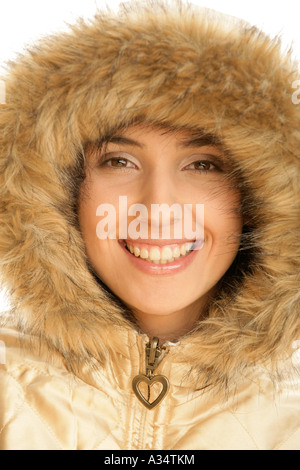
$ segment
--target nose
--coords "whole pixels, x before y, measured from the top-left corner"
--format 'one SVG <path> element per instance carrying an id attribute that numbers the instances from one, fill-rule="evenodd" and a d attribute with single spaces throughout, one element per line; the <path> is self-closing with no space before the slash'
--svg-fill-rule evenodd
<path id="1" fill-rule="evenodd" d="M 179 190 L 178 185 L 176 186 L 175 176 L 169 170 L 169 172 L 161 166 L 154 169 L 150 172 L 149 171 L 147 177 L 143 182 L 143 188 L 141 192 L 141 202 L 150 208 L 151 204 L 166 204 L 171 205 L 175 202 L 181 202 L 178 200 Z"/>
<path id="2" fill-rule="evenodd" d="M 149 238 L 183 238 L 183 203 L 178 186 L 174 177 L 171 172 L 163 171 L 163 168 L 155 168 L 147 177 L 146 181 L 144 181 L 139 200 L 143 204 L 147 207 L 148 215 L 148 219 L 141 222 L 148 225 Z"/>

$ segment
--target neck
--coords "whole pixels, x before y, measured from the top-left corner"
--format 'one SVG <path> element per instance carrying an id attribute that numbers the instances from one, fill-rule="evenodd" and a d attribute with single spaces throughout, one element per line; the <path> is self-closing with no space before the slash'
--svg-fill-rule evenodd
<path id="1" fill-rule="evenodd" d="M 135 309 L 133 311 L 135 317 L 141 330 L 149 336 L 149 338 L 158 337 L 161 343 L 168 341 L 175 342 L 179 340 L 179 338 L 189 333 L 195 328 L 198 321 L 202 318 L 207 299 L 201 298 L 191 305 L 181 310 L 160 315 L 143 312 Z"/>

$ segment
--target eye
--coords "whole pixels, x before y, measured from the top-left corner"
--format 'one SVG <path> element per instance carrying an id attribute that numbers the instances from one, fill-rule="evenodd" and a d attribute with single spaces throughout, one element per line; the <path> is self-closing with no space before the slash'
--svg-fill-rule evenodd
<path id="1" fill-rule="evenodd" d="M 206 160 L 199 160 L 201 161 L 196 161 L 187 166 L 186 169 L 191 169 L 199 172 L 203 172 L 206 173 L 211 171 L 218 170 L 218 167 L 211 162 Z"/>
<path id="2" fill-rule="evenodd" d="M 103 155 L 99 163 L 99 166 L 103 167 L 104 166 L 114 168 L 135 168 L 136 166 L 126 158 L 125 158 L 121 156 L 117 156 L 108 158 L 106 157 L 113 154 L 105 154 L 107 155 Z"/>

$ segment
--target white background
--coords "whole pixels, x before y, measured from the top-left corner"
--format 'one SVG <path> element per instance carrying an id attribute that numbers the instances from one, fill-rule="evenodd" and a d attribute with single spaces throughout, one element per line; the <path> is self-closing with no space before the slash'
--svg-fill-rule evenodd
<path id="1" fill-rule="evenodd" d="M 0 71 L 3 70 L 3 64 L 8 60 L 15 57 L 16 53 L 22 50 L 24 46 L 33 44 L 39 37 L 67 29 L 67 23 L 72 23 L 80 16 L 86 18 L 93 16 L 97 9 L 107 5 L 112 9 L 116 9 L 121 2 L 117 0 L 105 1 L 101 0 L 0 0 Z M 293 46 L 294 58 L 300 59 L 300 7 L 299 0 L 272 1 L 268 0 L 253 0 L 245 2 L 240 0 L 193 0 L 191 3 L 214 9 L 244 19 L 253 25 L 257 26 L 272 36 L 280 34 L 285 47 Z M 0 311 L 5 310 L 9 305 L 4 293 L 0 291 Z"/>

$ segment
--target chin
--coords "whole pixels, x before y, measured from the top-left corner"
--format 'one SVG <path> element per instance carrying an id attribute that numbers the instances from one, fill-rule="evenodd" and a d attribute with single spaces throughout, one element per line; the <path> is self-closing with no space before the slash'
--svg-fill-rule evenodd
<path id="1" fill-rule="evenodd" d="M 129 307 L 133 312 L 137 311 L 142 313 L 146 315 L 161 316 L 167 316 L 188 308 L 194 303 L 195 299 L 185 301 L 181 297 L 181 302 L 177 301 L 173 298 L 172 302 L 166 300 L 167 296 L 160 299 L 158 297 L 155 301 L 148 299 L 144 297 L 140 300 L 131 296 L 131 302 L 127 303 Z"/>
<path id="2" fill-rule="evenodd" d="M 163 301 L 159 304 L 141 303 L 136 303 L 135 301 L 134 305 L 130 303 L 130 308 L 134 311 L 138 311 L 146 315 L 165 316 L 167 316 L 173 313 L 177 310 L 178 310 L 178 305 L 164 305 Z"/>

